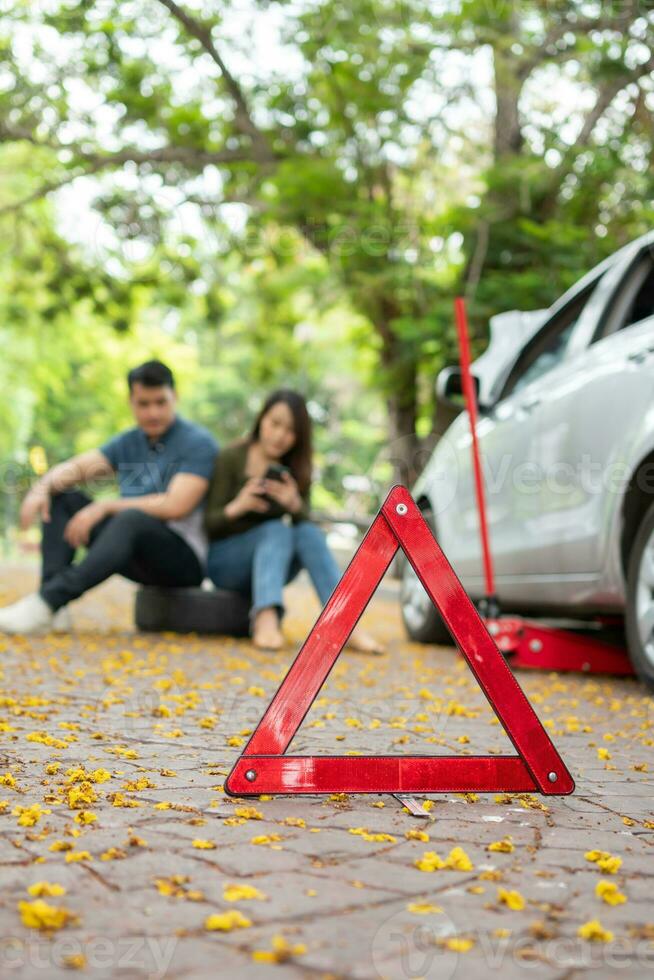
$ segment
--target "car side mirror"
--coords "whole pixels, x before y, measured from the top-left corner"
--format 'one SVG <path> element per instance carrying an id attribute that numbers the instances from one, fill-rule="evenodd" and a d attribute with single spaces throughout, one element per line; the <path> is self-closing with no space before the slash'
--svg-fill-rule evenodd
<path id="1" fill-rule="evenodd" d="M 436 395 L 438 401 L 459 411 L 466 407 L 463 392 L 463 377 L 461 369 L 457 366 L 450 366 L 441 370 L 438 375 L 436 385 Z M 479 411 L 483 413 L 487 408 L 479 403 L 480 381 L 473 373 L 473 379 L 475 390 L 475 394 Z"/>

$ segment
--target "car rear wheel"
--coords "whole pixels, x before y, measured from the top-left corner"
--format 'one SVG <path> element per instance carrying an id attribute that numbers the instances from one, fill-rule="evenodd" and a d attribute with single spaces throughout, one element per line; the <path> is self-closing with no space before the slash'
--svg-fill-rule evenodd
<path id="1" fill-rule="evenodd" d="M 401 575 L 400 598 L 402 616 L 406 631 L 410 639 L 416 642 L 443 645 L 453 645 L 453 640 L 445 624 L 419 580 L 409 561 L 402 555 L 401 562 Z M 433 530 L 433 519 L 430 510 L 422 510 L 423 516 Z"/>
<path id="2" fill-rule="evenodd" d="M 635 670 L 640 678 L 650 689 L 654 690 L 654 504 L 652 504 L 642 520 L 635 538 L 629 558 L 627 577 L 627 600 L 625 621 L 628 649 Z"/>

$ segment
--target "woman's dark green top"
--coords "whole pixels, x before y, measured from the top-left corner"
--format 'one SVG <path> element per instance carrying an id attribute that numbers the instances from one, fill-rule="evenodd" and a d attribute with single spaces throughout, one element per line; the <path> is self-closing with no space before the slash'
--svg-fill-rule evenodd
<path id="1" fill-rule="evenodd" d="M 211 540 L 219 539 L 244 532 L 267 520 L 281 517 L 288 512 L 276 502 L 271 502 L 268 510 L 264 513 L 250 512 L 231 520 L 224 513 L 225 506 L 234 499 L 249 478 L 245 472 L 247 461 L 248 443 L 240 443 L 228 447 L 220 451 L 216 459 L 213 475 L 210 482 L 205 513 L 205 527 Z M 301 495 L 303 503 L 300 511 L 292 516 L 293 523 L 309 519 L 310 511 L 310 487 Z"/>

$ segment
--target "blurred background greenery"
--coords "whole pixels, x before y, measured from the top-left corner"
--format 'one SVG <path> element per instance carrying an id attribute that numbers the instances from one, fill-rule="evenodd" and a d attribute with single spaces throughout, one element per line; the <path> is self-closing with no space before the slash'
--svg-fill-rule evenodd
<path id="1" fill-rule="evenodd" d="M 620 245 L 652 227 L 654 188 L 652 157 L 654 3 L 492 0 L 206 0 L 30 0 L 0 0 L 0 380 L 1 532 L 15 524 L 18 500 L 34 473 L 130 424 L 124 377 L 127 367 L 153 356 L 168 361 L 177 373 L 184 412 L 208 426 L 223 443 L 245 432 L 265 392 L 281 384 L 305 392 L 316 424 L 317 508 L 370 512 L 391 479 L 411 482 L 446 423 L 433 395 L 437 370 L 456 359 L 451 299 L 459 291 L 468 297 L 476 352 L 486 344 L 488 316 L 503 310 L 547 307 L 570 283 Z"/>

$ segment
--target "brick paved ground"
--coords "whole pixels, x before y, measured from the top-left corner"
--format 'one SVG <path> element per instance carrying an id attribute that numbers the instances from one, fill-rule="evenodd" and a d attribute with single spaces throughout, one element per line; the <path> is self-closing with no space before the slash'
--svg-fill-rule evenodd
<path id="1" fill-rule="evenodd" d="M 654 852 L 652 699 L 634 682 L 522 673 L 520 679 L 578 782 L 575 796 L 541 802 L 538 797 L 435 797 L 430 824 L 411 817 L 390 797 L 263 799 L 239 804 L 222 793 L 223 780 L 314 619 L 319 607 L 304 585 L 289 588 L 288 651 L 264 656 L 242 641 L 136 635 L 130 627 L 130 586 L 115 580 L 78 604 L 76 634 L 66 637 L 0 640 L 2 757 L 0 761 L 0 918 L 0 977 L 58 978 L 77 968 L 90 977 L 234 977 L 474 978 L 501 973 L 502 977 L 574 978 L 594 968 L 597 976 L 647 977 L 654 972 Z M 389 642 L 389 655 L 381 659 L 343 654 L 292 747 L 305 752 L 505 752 L 510 743 L 455 652 L 405 642 L 395 601 L 387 597 L 374 600 L 367 621 Z M 8 602 L 32 582 L 32 572 L 6 568 L 0 581 L 0 603 Z M 415 867 L 427 851 L 446 859 L 457 846 L 449 866 L 429 873 Z M 40 897 L 51 913 L 26 888 L 39 882 L 62 885 L 66 894 Z M 608 942 L 579 937 L 578 929 L 596 920 Z M 30 929 L 43 917 L 61 929 Z M 504 850 L 488 850 L 490 843 L 507 840 Z"/>

